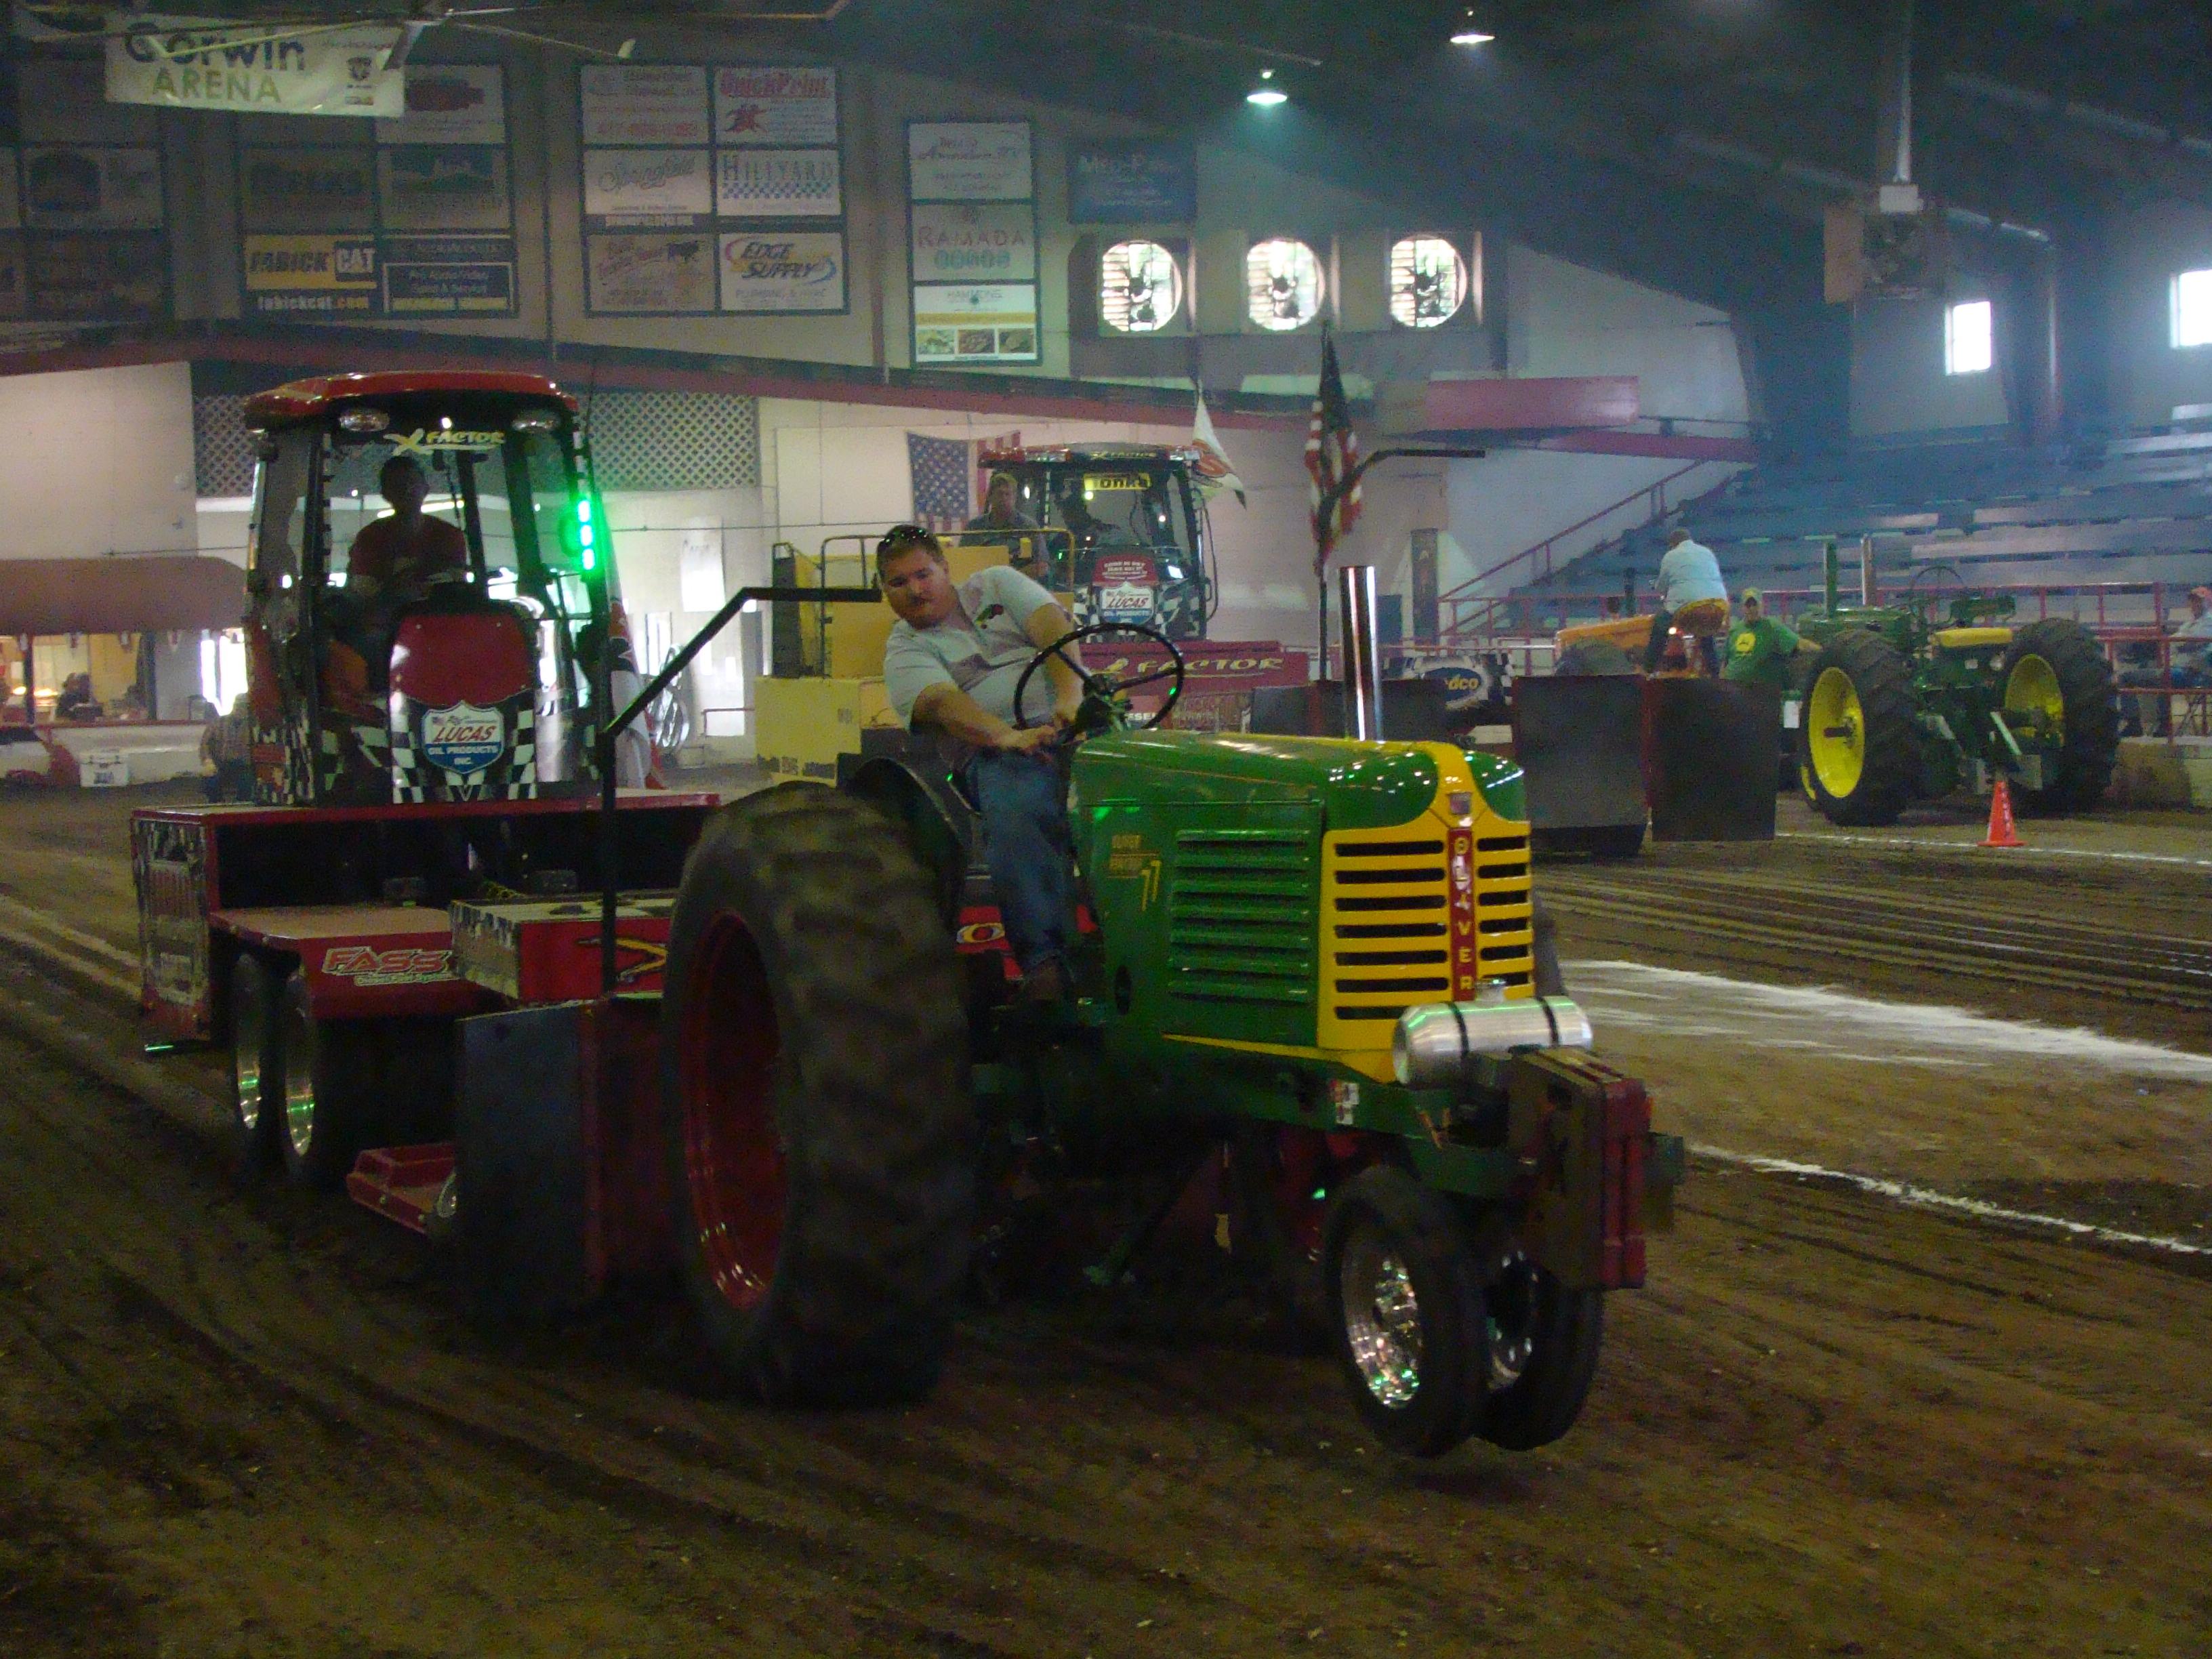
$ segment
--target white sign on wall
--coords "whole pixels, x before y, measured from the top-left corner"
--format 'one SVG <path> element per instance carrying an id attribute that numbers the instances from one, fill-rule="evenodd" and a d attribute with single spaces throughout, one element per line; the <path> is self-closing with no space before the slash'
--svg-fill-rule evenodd
<path id="1" fill-rule="evenodd" d="M 919 284 L 913 290 L 916 363 L 968 366 L 997 362 L 1033 362 L 1038 361 L 1037 291 L 1035 283 L 943 285 Z"/>
<path id="2" fill-rule="evenodd" d="M 720 153 L 714 209 L 723 217 L 836 217 L 842 211 L 840 154 L 836 149 L 777 150 L 726 150 Z"/>
<path id="3" fill-rule="evenodd" d="M 709 139 L 708 75 L 703 66 L 588 64 L 580 70 L 582 135 L 585 144 L 706 144 Z"/>
<path id="4" fill-rule="evenodd" d="M 721 68 L 716 71 L 714 93 L 715 141 L 722 145 L 825 145 L 837 143 L 836 70 L 829 68 L 750 66 Z"/>
<path id="5" fill-rule="evenodd" d="M 393 24 L 305 30 L 295 35 L 276 34 L 267 24 L 204 25 L 185 19 L 149 15 L 136 19 L 106 42 L 105 96 L 111 102 L 248 112 L 398 118 L 405 112 L 404 72 L 385 67 L 400 34 Z"/>
<path id="6" fill-rule="evenodd" d="M 405 70 L 404 116 L 398 119 L 379 119 L 375 136 L 380 143 L 504 144 L 503 70 L 497 65 L 416 64 Z"/>
<path id="7" fill-rule="evenodd" d="M 1017 204 L 915 204 L 911 210 L 912 266 L 915 281 L 1034 280 L 1037 270 L 1033 208 L 1027 202 Z"/>
<path id="8" fill-rule="evenodd" d="M 846 307 L 844 240 L 842 232 L 746 231 L 724 234 L 720 236 L 721 309 L 733 313 L 841 313 Z"/>
<path id="9" fill-rule="evenodd" d="M 713 201 L 708 151 L 679 149 L 608 149 L 586 151 L 584 167 L 584 210 L 588 218 L 608 226 L 684 228 L 711 214 Z"/>
<path id="10" fill-rule="evenodd" d="M 678 555 L 679 608 L 688 613 L 709 613 L 720 611 L 726 599 L 722 559 L 722 532 L 718 528 L 693 528 L 684 531 Z"/>
<path id="11" fill-rule="evenodd" d="M 1033 194 L 1030 130 L 1028 123 L 915 123 L 908 128 L 910 198 L 916 202 L 1027 200 Z"/>

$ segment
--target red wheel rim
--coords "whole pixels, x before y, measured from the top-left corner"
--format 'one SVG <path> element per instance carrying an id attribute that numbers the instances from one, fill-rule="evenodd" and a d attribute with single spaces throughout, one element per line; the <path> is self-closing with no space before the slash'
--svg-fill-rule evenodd
<path id="1" fill-rule="evenodd" d="M 779 1252 L 786 1212 L 787 1164 L 774 1117 L 775 1077 L 780 1040 L 773 999 L 757 946 L 742 920 L 726 912 L 709 922 L 700 941 L 679 1037 L 678 1085 L 681 1092 L 684 1164 L 700 1257 L 717 1292 L 741 1312 L 757 1308 L 768 1294 Z"/>

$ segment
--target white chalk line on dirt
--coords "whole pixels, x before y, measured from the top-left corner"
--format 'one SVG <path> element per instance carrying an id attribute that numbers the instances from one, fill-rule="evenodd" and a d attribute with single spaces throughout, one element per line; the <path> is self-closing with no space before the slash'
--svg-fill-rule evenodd
<path id="1" fill-rule="evenodd" d="M 2103 1243 L 2157 1249 L 2186 1255 L 2212 1255 L 2212 1246 L 2162 1236 L 2142 1234 L 1997 1205 L 1987 1201 L 1938 1192 L 1896 1181 L 1839 1170 L 1795 1160 L 1745 1153 L 1692 1142 L 1688 1148 L 1694 1155 L 1767 1173 L 1837 1182 L 1913 1206 L 1948 1211 L 1980 1219 L 2049 1229 Z"/>
<path id="2" fill-rule="evenodd" d="M 2110 1036 L 2093 1030 L 1995 1018 L 1955 1007 L 1887 1001 L 1831 988 L 1779 986 L 1608 958 L 1565 963 L 1570 990 L 1601 1023 L 1668 1036 L 1727 1037 L 1765 1047 L 1824 1052 L 1836 1059 L 1870 1059 L 1903 1065 L 1950 1066 L 2039 1060 L 2069 1062 L 2133 1077 L 2212 1085 L 2212 1057 L 2157 1043 Z"/>
<path id="3" fill-rule="evenodd" d="M 2135 852 L 2033 845 L 2016 848 L 1984 849 L 1978 841 L 1902 836 L 1898 837 L 1778 830 L 1775 838 L 1887 848 L 1900 848 L 1954 851 L 2000 851 L 2008 854 L 2077 858 L 2212 869 L 2212 860 Z"/>

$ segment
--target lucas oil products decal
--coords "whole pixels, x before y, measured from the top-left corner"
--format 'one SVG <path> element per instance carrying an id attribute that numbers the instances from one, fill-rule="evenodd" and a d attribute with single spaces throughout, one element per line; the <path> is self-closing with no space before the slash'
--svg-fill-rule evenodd
<path id="1" fill-rule="evenodd" d="M 501 712 L 461 702 L 427 712 L 423 721 L 422 753 L 432 764 L 449 773 L 468 775 L 481 772 L 500 758 L 507 746 Z"/>

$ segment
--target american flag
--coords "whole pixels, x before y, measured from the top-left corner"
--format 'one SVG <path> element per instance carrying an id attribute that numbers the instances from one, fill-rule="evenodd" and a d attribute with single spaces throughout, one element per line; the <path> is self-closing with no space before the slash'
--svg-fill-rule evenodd
<path id="1" fill-rule="evenodd" d="M 1340 498 L 1324 521 L 1322 506 L 1328 492 L 1357 465 L 1358 449 L 1332 335 L 1325 330 L 1322 369 L 1316 397 L 1312 408 L 1304 458 L 1310 475 L 1310 513 L 1316 538 L 1317 569 L 1326 561 L 1340 537 L 1351 528 L 1361 507 L 1360 488 L 1356 484 Z"/>
<path id="2" fill-rule="evenodd" d="M 969 446 L 966 441 L 937 438 L 908 432 L 908 440 L 915 520 L 939 532 L 961 530 L 969 515 Z"/>

